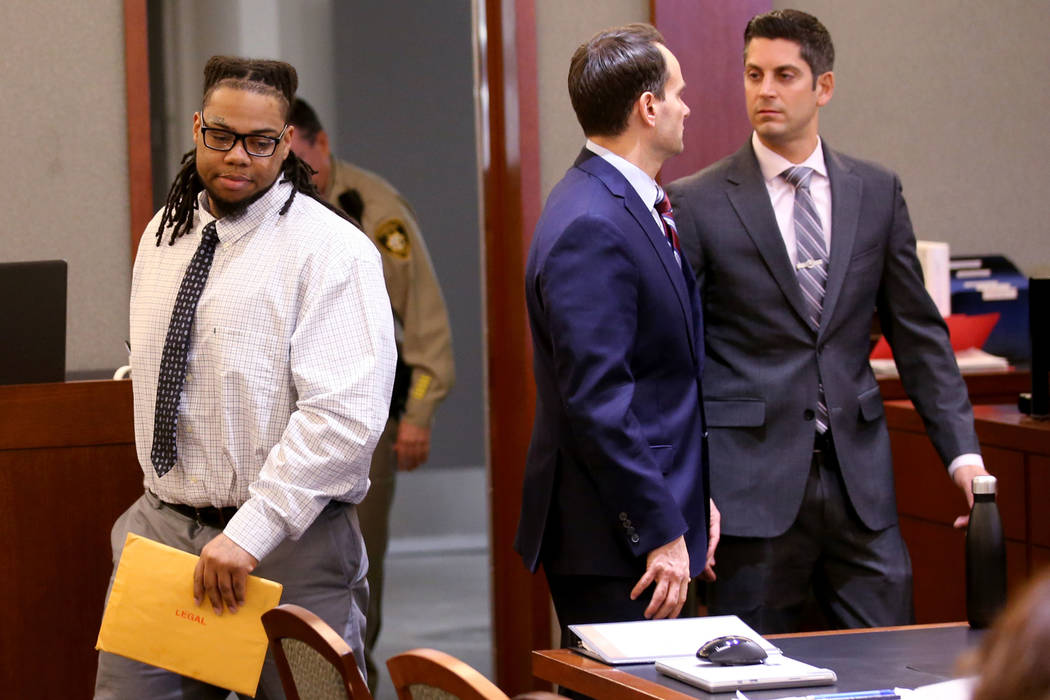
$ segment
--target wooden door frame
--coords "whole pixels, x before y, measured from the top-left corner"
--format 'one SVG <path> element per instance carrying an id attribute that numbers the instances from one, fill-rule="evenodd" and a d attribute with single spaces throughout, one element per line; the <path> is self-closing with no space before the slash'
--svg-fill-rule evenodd
<path id="1" fill-rule="evenodd" d="M 126 91 L 126 101 L 130 228 L 130 260 L 133 265 L 141 235 L 153 215 L 153 200 L 151 146 L 151 130 L 147 0 L 124 0 L 124 28 Z"/>
<path id="2" fill-rule="evenodd" d="M 528 572 L 513 547 L 521 501 L 520 497 L 535 402 L 535 388 L 531 365 L 531 349 L 524 295 L 524 272 L 528 246 L 541 210 L 538 130 L 535 0 L 479 0 L 478 62 L 479 77 L 482 180 L 487 411 L 487 463 L 489 486 L 492 623 L 496 685 L 511 695 L 547 685 L 532 679 L 530 651 L 549 647 L 552 639 L 549 595 L 544 576 Z"/>

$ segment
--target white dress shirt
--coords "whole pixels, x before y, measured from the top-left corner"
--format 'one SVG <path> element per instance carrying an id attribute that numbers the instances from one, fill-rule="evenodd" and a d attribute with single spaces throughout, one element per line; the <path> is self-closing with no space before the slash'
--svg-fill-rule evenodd
<path id="1" fill-rule="evenodd" d="M 145 486 L 165 501 L 196 506 L 240 507 L 223 532 L 260 561 L 287 537 L 299 538 L 330 500 L 358 503 L 367 492 L 370 457 L 387 420 L 396 356 L 391 308 L 384 283 L 379 252 L 363 233 L 310 197 L 299 193 L 285 216 L 278 213 L 291 191 L 289 183 L 275 184 L 240 217 L 217 219 L 218 246 L 192 327 L 186 377 L 178 412 L 177 461 L 170 473 L 158 478 L 150 459 L 157 378 L 166 333 L 182 277 L 198 245 L 203 227 L 215 219 L 206 211 L 206 194 L 201 192 L 192 230 L 168 246 L 170 231 L 166 228 L 159 247 L 154 236 L 161 217 L 156 214 L 143 235 L 133 273 L 130 316 L 136 443 Z"/>
<path id="2" fill-rule="evenodd" d="M 601 157 L 620 172 L 636 192 L 643 203 L 647 206 L 657 225 L 659 231 L 664 232 L 664 225 L 660 216 L 655 208 L 660 190 L 655 180 L 639 167 L 608 149 L 588 139 L 586 143 L 586 148 Z"/>

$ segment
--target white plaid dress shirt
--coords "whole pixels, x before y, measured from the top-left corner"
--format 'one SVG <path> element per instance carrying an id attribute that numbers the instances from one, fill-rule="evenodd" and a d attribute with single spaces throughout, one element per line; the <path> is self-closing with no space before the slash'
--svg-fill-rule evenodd
<path id="1" fill-rule="evenodd" d="M 392 317 L 378 250 L 363 233 L 306 195 L 298 194 L 286 215 L 278 214 L 292 186 L 277 183 L 242 216 L 217 220 L 218 246 L 192 329 L 186 377 L 178 413 L 177 461 L 172 471 L 159 479 L 150 461 L 158 371 L 168 325 L 183 274 L 200 241 L 202 228 L 214 219 L 205 209 L 202 191 L 192 230 L 169 247 L 167 228 L 158 247 L 154 236 L 161 216 L 155 216 L 143 236 L 133 272 L 130 319 L 136 443 L 145 486 L 164 501 L 199 506 L 240 507 L 223 532 L 259 561 L 287 537 L 300 537 L 330 500 L 359 503 L 367 491 L 370 457 L 387 420 L 396 355 Z"/>

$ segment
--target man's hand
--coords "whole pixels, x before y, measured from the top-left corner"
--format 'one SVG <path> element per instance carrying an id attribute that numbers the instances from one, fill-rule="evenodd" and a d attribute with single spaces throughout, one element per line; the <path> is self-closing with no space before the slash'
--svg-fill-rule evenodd
<path id="1" fill-rule="evenodd" d="M 973 503 L 973 496 L 971 486 L 973 478 L 977 476 L 990 475 L 985 469 L 977 465 L 971 464 L 962 464 L 954 473 L 952 477 L 959 488 L 962 489 L 966 497 L 969 509 L 972 509 Z M 968 514 L 957 517 L 954 522 L 954 527 L 960 529 L 967 527 L 969 516 Z"/>
<path id="2" fill-rule="evenodd" d="M 428 459 L 430 444 L 430 428 L 417 426 L 402 420 L 399 424 L 397 437 L 394 447 L 397 457 L 399 471 L 412 471 L 422 464 Z"/>
<path id="3" fill-rule="evenodd" d="M 195 603 L 200 606 L 206 593 L 216 614 L 221 616 L 224 603 L 231 613 L 236 613 L 239 606 L 244 604 L 247 575 L 258 565 L 258 561 L 224 534 L 219 534 L 203 548 L 197 565 L 195 569 L 193 582 Z"/>
<path id="4" fill-rule="evenodd" d="M 630 597 L 634 601 L 650 584 L 655 583 L 652 599 L 644 612 L 646 619 L 674 618 L 679 615 L 687 597 L 689 578 L 689 557 L 683 535 L 678 538 L 649 552 L 647 556 L 647 569 L 631 592 Z"/>
<path id="5" fill-rule="evenodd" d="M 700 576 L 703 580 L 710 581 L 716 580 L 716 575 L 714 571 L 715 559 L 715 553 L 720 537 L 720 513 L 716 507 L 712 498 L 710 501 L 710 523 L 708 539 L 708 544 L 705 569 L 701 572 Z"/>

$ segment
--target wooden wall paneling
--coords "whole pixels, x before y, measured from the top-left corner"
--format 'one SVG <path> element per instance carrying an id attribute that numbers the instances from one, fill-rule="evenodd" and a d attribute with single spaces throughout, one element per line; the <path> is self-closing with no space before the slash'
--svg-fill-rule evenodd
<path id="1" fill-rule="evenodd" d="M 1027 535 L 1027 518 L 1026 495 L 1027 481 L 1025 475 L 1025 455 L 1020 452 L 991 447 L 983 447 L 982 453 L 987 469 L 997 477 L 997 492 L 996 499 L 1002 522 L 1005 538 L 1025 542 Z"/>
<path id="2" fill-rule="evenodd" d="M 151 133 L 147 16 L 147 0 L 124 0 L 126 93 L 130 218 L 130 256 L 133 264 L 141 235 L 154 213 L 152 187 Z"/>
<path id="3" fill-rule="evenodd" d="M 965 531 L 907 516 L 901 516 L 901 531 L 909 550 L 913 569 L 914 605 L 917 623 L 950 622 L 965 619 L 966 601 L 965 557 Z M 1007 578 L 1009 594 L 1018 589 L 1029 577 L 1029 553 L 1026 543 L 1009 540 L 1007 544 Z"/>
<path id="4" fill-rule="evenodd" d="M 1032 546 L 1029 551 L 1030 560 L 1029 571 L 1029 575 L 1034 575 L 1046 569 L 1050 569 L 1050 548 L 1046 547 L 1042 547 Z"/>
<path id="5" fill-rule="evenodd" d="M 902 515 L 900 521 L 902 534 L 908 547 L 913 569 L 914 606 L 917 623 L 944 622 L 962 619 L 958 611 L 965 611 L 965 532 L 940 524 Z M 955 581 L 956 585 L 937 587 L 937 582 L 945 580 Z"/>
<path id="6" fill-rule="evenodd" d="M 1029 455 L 1027 465 L 1027 486 L 1026 493 L 1028 501 L 1027 508 L 1029 528 L 1029 540 L 1035 545 L 1042 547 L 1050 548 L 1050 505 L 1046 502 L 1050 494 L 1050 457 L 1034 455 Z"/>
<path id="7" fill-rule="evenodd" d="M 528 572 L 512 547 L 517 525 L 525 458 L 530 437 L 535 398 L 531 366 L 530 343 L 524 300 L 524 266 L 529 240 L 540 210 L 536 89 L 535 10 L 533 0 L 487 0 L 480 5 L 479 53 L 481 105 L 483 199 L 488 437 L 492 574 L 492 616 L 496 683 L 511 695 L 542 686 L 532 679 L 530 650 L 550 647 L 550 602 L 544 576 Z"/>
<path id="8" fill-rule="evenodd" d="M 134 442 L 132 419 L 132 394 L 130 381 L 101 380 L 63 383 L 39 384 L 0 387 L 0 450 L 48 447 L 68 447 L 93 444 L 125 444 Z"/>
<path id="9" fill-rule="evenodd" d="M 956 489 L 948 484 L 944 472 L 917 413 L 908 401 L 887 402 L 886 413 L 891 437 L 902 533 L 909 548 L 913 564 L 916 613 L 919 622 L 960 620 L 965 616 L 965 532 L 951 528 L 952 521 L 965 507 Z M 976 427 L 986 465 L 999 479 L 998 503 L 1007 541 L 1007 575 L 1010 595 L 1040 567 L 1049 563 L 1050 548 L 1042 545 L 1050 539 L 1050 519 L 1039 498 L 1050 490 L 1050 424 L 1032 420 L 1006 405 L 976 405 L 974 410 Z"/>
<path id="10" fill-rule="evenodd" d="M 651 14 L 653 23 L 663 35 L 669 48 L 679 60 L 687 86 L 685 100 L 692 112 L 685 122 L 685 151 L 667 162 L 661 172 L 661 180 L 666 183 L 700 169 L 734 152 L 744 144 L 752 130 L 746 113 L 743 86 L 743 34 L 747 21 L 753 16 L 773 9 L 771 0 L 651 0 Z"/>
<path id="11" fill-rule="evenodd" d="M 957 516 L 966 513 L 967 504 L 962 493 L 949 478 L 940 457 L 924 432 L 899 430 L 893 430 L 891 437 L 898 512 L 929 521 L 950 525 Z"/>
<path id="12" fill-rule="evenodd" d="M 0 550 L 5 552 L 5 575 L 0 576 L 0 600 L 6 601 L 0 613 L 0 686 L 3 697 L 91 697 L 97 658 L 94 648 L 112 565 L 109 532 L 116 518 L 142 493 L 142 476 L 135 453 L 131 407 L 131 383 L 126 382 L 83 382 L 0 387 Z"/>

